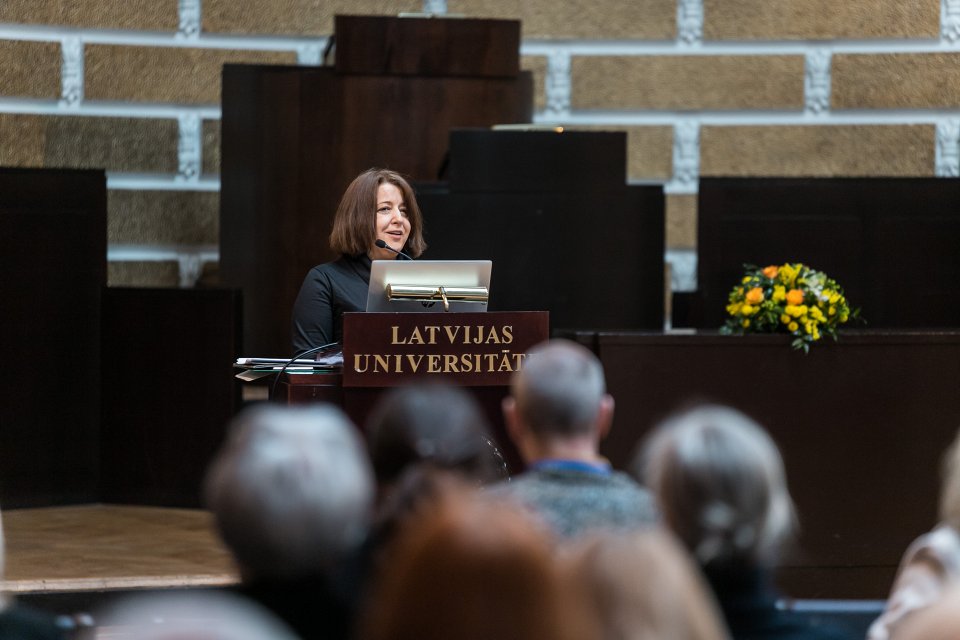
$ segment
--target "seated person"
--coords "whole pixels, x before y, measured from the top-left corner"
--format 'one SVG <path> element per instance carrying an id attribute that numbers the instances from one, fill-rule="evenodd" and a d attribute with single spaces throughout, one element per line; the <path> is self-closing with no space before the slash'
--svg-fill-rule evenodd
<path id="1" fill-rule="evenodd" d="M 563 565 L 574 581 L 585 588 L 587 602 L 602 625 L 604 640 L 726 640 L 728 636 L 717 605 L 697 566 L 693 562 L 684 548 L 665 530 L 655 528 L 636 532 L 599 532 L 582 538 L 565 551 Z"/>
<path id="2" fill-rule="evenodd" d="M 294 305 L 292 315 L 292 343 L 295 354 L 342 341 L 342 317 L 344 312 L 365 311 L 370 277 L 371 260 L 390 260 L 398 258 L 401 252 L 415 259 L 427 248 L 422 234 L 423 228 L 422 218 L 412 187 L 397 173 L 383 169 L 369 169 L 353 180 L 343 195 L 336 212 L 329 240 L 330 248 L 341 256 L 337 260 L 313 267 L 306 276 Z"/>
<path id="3" fill-rule="evenodd" d="M 365 450 L 356 429 L 339 409 L 329 405 L 308 405 L 302 408 L 259 405 L 245 411 L 234 420 L 227 440 L 210 466 L 205 481 L 205 497 L 222 538 L 238 564 L 243 584 L 239 591 L 269 608 L 303 638 L 349 638 L 353 612 L 350 605 L 357 587 L 343 571 L 366 534 L 373 501 L 373 480 Z"/>
<path id="4" fill-rule="evenodd" d="M 565 579 L 552 556 L 550 535 L 529 513 L 512 504 L 486 499 L 476 489 L 445 483 L 436 498 L 402 528 L 389 553 L 361 625 L 360 640 L 540 640 L 582 640 L 598 637 L 577 584 Z"/>
<path id="5" fill-rule="evenodd" d="M 504 399 L 503 410 L 508 432 L 528 469 L 510 482 L 490 487 L 493 493 L 515 499 L 541 516 L 559 538 L 572 538 L 592 529 L 634 529 L 652 524 L 657 518 L 652 496 L 626 474 L 612 469 L 610 463 L 599 455 L 599 445 L 610 429 L 614 406 L 613 398 L 605 392 L 604 374 L 599 360 L 585 347 L 569 341 L 555 340 L 537 346 L 530 350 L 523 367 L 511 379 L 510 396 Z"/>
<path id="6" fill-rule="evenodd" d="M 937 601 L 922 609 L 916 610 L 913 615 L 905 618 L 895 627 L 891 636 L 895 640 L 955 640 L 958 636 L 958 629 L 960 629 L 960 587 L 954 586 L 943 592 Z"/>
<path id="7" fill-rule="evenodd" d="M 734 640 L 794 639 L 836 639 L 844 637 L 838 630 L 812 626 L 791 613 L 778 610 L 770 578 L 783 541 L 793 533 L 796 521 L 793 503 L 788 491 L 782 460 L 775 444 L 763 428 L 739 411 L 722 406 L 703 406 L 678 414 L 659 425 L 646 442 L 637 465 L 639 473 L 655 495 L 664 520 L 699 563 L 717 599 Z"/>
<path id="8" fill-rule="evenodd" d="M 418 384 L 390 390 L 379 399 L 366 423 L 369 450 L 377 485 L 376 510 L 370 536 L 364 544 L 358 567 L 359 574 L 366 577 L 374 571 L 384 547 L 388 545 L 400 525 L 436 496 L 438 483 L 448 483 L 451 477 L 472 486 L 493 482 L 506 474 L 506 463 L 490 438 L 487 420 L 471 395 L 459 388 L 437 384 Z"/>
<path id="9" fill-rule="evenodd" d="M 936 528 L 914 540 L 905 553 L 883 613 L 871 626 L 868 632 L 868 640 L 886 640 L 893 635 L 894 630 L 915 612 L 937 602 L 943 592 L 951 586 L 960 586 L 960 432 L 944 457 L 944 472 L 939 505 L 940 523 Z"/>
<path id="10" fill-rule="evenodd" d="M 96 614 L 97 624 L 89 638 L 113 638 L 117 640 L 177 640 L 211 638 L 220 638 L 234 640 L 300 640 L 281 620 L 253 602 L 228 592 L 203 590 L 157 591 L 125 596 L 110 601 L 108 606 Z M 30 636 L 0 636 L 26 640 Z"/>

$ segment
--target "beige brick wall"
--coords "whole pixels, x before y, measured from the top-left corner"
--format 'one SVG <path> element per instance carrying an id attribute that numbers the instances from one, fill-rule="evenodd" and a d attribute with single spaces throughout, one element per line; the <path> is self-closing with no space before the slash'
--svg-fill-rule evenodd
<path id="1" fill-rule="evenodd" d="M 202 158 L 203 162 L 202 171 L 203 174 L 216 174 L 220 172 L 221 156 L 220 150 L 221 134 L 220 122 L 216 120 L 209 120 L 203 122 L 202 131 L 202 138 L 203 142 L 202 151 Z"/>
<path id="2" fill-rule="evenodd" d="M 133 118 L 93 118 L 20 114 L 0 114 L 0 163 L 4 166 L 73 168 L 102 168 L 107 170 L 149 173 L 177 172 L 177 125 L 176 121 Z"/>
<path id="3" fill-rule="evenodd" d="M 46 132 L 45 119 L 37 116 L 14 114 L 1 114 L 0 119 L 0 165 L 18 167 L 43 167 Z"/>
<path id="4" fill-rule="evenodd" d="M 761 126 L 705 127 L 701 130 L 701 175 L 709 176 L 932 176 L 934 167 L 934 127 L 926 125 L 910 126 Z"/>
<path id="5" fill-rule="evenodd" d="M 44 166 L 55 167 L 99 168 L 115 171 L 151 173 L 175 173 L 178 167 L 177 156 L 178 127 L 176 121 L 133 118 L 99 118 L 49 117 L 44 119 L 47 131 L 44 153 Z"/>
<path id="6" fill-rule="evenodd" d="M 0 23 L 57 25 L 106 29 L 128 29 L 152 31 L 176 31 L 179 21 L 177 0 L 4 0 L 0 5 Z"/>
<path id="7" fill-rule="evenodd" d="M 957 107 L 960 103 L 960 53 L 837 55 L 833 60 L 832 107 L 836 109 Z"/>
<path id="8" fill-rule="evenodd" d="M 804 59 L 799 56 L 722 56 L 628 57 L 582 56 L 573 59 L 571 69 L 573 87 L 571 101 L 574 109 L 719 109 L 798 108 L 803 105 L 803 81 Z"/>
<path id="9" fill-rule="evenodd" d="M 522 23 L 522 34 L 524 38 L 539 39 L 638 39 L 661 40 L 673 39 L 676 34 L 676 5 L 674 0 L 595 0 L 591 2 L 557 2 L 553 0 L 528 0 L 520 2 L 513 0 L 447 0 L 448 12 L 464 14 L 469 17 L 520 19 Z"/>
<path id="10" fill-rule="evenodd" d="M 61 92 L 60 71 L 62 57 L 59 43 L 0 40 L 0 97 L 58 98 Z"/>
<path id="11" fill-rule="evenodd" d="M 204 49 L 102 45 L 90 45 L 86 51 L 86 98 L 96 100 L 118 100 L 179 103 L 220 103 L 221 68 L 225 63 L 296 64 L 296 54 L 291 52 L 247 51 L 228 51 Z"/>
<path id="12" fill-rule="evenodd" d="M 251 34 L 277 34 L 311 36 L 328 35 L 333 32 L 333 17 L 337 14 L 360 15 L 396 15 L 401 12 L 417 12 L 422 10 L 422 0 L 272 0 L 268 3 L 261 0 L 203 0 L 203 16 L 202 27 L 204 31 Z"/>
<path id="13" fill-rule="evenodd" d="M 108 271 L 107 276 L 108 286 L 115 287 L 179 287 L 179 266 L 177 262 L 171 261 L 125 261 L 119 262 L 113 261 L 108 263 Z"/>
<path id="14" fill-rule="evenodd" d="M 935 38 L 938 34 L 940 11 L 940 0 L 750 0 L 704 0 L 704 37 L 708 40 L 754 40 L 864 38 Z"/>
<path id="15" fill-rule="evenodd" d="M 206 192 L 142 191 L 111 190 L 108 195 L 108 239 L 110 243 L 135 244 L 215 245 L 219 242 L 219 194 Z"/>
<path id="16" fill-rule="evenodd" d="M 697 245 L 697 196 L 688 194 L 671 194 L 666 197 L 665 238 L 665 243 L 668 248 L 675 249 L 695 249 Z"/>

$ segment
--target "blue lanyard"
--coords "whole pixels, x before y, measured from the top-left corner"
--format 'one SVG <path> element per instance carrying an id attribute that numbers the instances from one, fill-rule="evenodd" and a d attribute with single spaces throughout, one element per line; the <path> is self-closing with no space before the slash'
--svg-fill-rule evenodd
<path id="1" fill-rule="evenodd" d="M 529 470 L 544 471 L 575 471 L 599 475 L 609 475 L 613 472 L 609 463 L 592 463 L 574 460 L 554 459 L 549 459 L 536 462 L 529 466 Z"/>

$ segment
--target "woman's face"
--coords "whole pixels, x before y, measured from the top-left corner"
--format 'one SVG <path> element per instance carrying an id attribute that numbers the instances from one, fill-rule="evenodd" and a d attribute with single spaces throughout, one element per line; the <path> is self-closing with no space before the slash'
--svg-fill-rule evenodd
<path id="1" fill-rule="evenodd" d="M 383 183 L 378 186 L 376 202 L 376 216 L 375 221 L 377 238 L 384 241 L 387 246 L 401 252 L 411 231 L 411 225 L 406 213 L 406 205 L 403 198 L 403 193 L 396 185 L 389 183 Z M 372 259 L 395 259 L 397 254 L 387 249 L 373 246 L 369 254 Z"/>

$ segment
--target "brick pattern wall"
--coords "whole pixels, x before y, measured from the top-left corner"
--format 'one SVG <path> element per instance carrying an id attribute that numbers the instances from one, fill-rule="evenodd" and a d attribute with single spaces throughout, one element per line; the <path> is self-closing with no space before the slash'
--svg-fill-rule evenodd
<path id="1" fill-rule="evenodd" d="M 598 0 L 590 3 L 547 0 L 275 0 L 87 0 L 83 2 L 11 0 L 0 5 L 0 161 L 7 166 L 104 167 L 108 170 L 111 285 L 183 286 L 215 277 L 218 235 L 220 69 L 225 62 L 319 64 L 336 13 L 392 14 L 423 10 L 468 16 L 521 19 L 523 25 L 522 66 L 535 74 L 535 121 L 573 128 L 625 130 L 628 134 L 628 175 L 632 181 L 663 183 L 667 192 L 667 255 L 675 289 L 690 288 L 696 248 L 696 191 L 699 176 L 957 176 L 960 169 L 960 0 L 781 0 Z"/>

